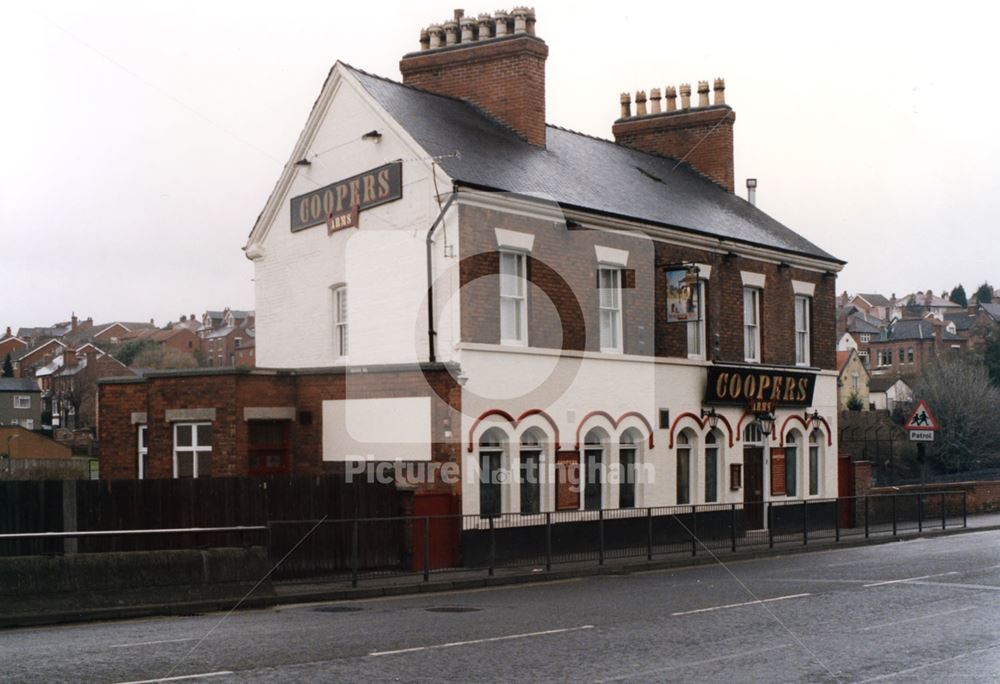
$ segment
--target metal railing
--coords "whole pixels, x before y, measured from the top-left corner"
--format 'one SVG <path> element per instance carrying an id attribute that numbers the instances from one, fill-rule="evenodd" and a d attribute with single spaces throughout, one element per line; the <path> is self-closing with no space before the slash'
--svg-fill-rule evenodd
<path id="1" fill-rule="evenodd" d="M 46 532 L 0 534 L 0 556 L 218 546 L 259 545 L 267 547 L 277 579 L 320 578 L 357 585 L 364 580 L 400 578 L 425 581 L 444 573 L 480 573 L 491 576 L 499 572 L 548 571 L 559 565 L 639 562 L 671 557 L 712 555 L 867 538 L 920 534 L 932 528 L 943 529 L 967 526 L 967 499 L 964 490 L 886 494 L 830 499 L 803 499 L 638 508 L 509 513 L 494 516 L 460 515 L 403 516 L 313 520 L 273 520 L 264 525 L 163 529 Z"/>

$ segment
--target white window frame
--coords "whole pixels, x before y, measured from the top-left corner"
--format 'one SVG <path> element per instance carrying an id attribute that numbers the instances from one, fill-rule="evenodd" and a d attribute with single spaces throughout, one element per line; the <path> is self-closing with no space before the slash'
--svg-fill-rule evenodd
<path id="1" fill-rule="evenodd" d="M 601 352 L 610 353 L 623 353 L 622 309 L 622 287 L 623 269 L 619 266 L 604 264 L 598 264 L 598 299 L 599 319 L 598 323 Z M 606 341 L 604 319 L 609 318 L 609 329 L 612 339 Z M 606 273 L 610 275 L 610 287 L 604 287 Z M 606 299 L 606 293 L 610 293 L 611 299 Z"/>
<path id="2" fill-rule="evenodd" d="M 760 363 L 761 359 L 760 338 L 760 289 L 755 287 L 743 287 L 743 295 L 744 361 L 754 363 Z M 748 321 L 747 313 L 752 313 L 753 321 Z M 747 297 L 751 297 L 750 306 L 748 307 Z"/>
<path id="3" fill-rule="evenodd" d="M 31 399 L 30 395 L 15 395 L 14 400 L 13 408 L 19 410 L 31 410 Z"/>
<path id="4" fill-rule="evenodd" d="M 698 320 L 687 323 L 687 341 L 688 359 L 693 360 L 706 360 L 706 325 L 705 321 L 706 317 L 705 304 L 705 280 L 700 278 L 697 284 L 696 295 L 698 299 L 698 309 L 699 315 Z M 692 352 L 692 339 L 696 344 L 696 350 Z"/>
<path id="5" fill-rule="evenodd" d="M 810 323 L 812 298 L 804 295 L 796 295 L 794 299 L 795 350 L 797 366 L 809 366 L 811 349 L 811 328 Z"/>
<path id="6" fill-rule="evenodd" d="M 500 331 L 501 345 L 527 346 L 528 342 L 527 319 L 527 256 L 526 252 L 504 249 L 500 249 L 499 254 L 499 265 Z M 509 322 L 507 326 L 504 325 L 505 315 L 504 301 L 512 302 L 517 320 Z M 505 326 L 508 330 L 514 325 L 519 333 L 517 337 L 504 337 Z M 508 273 L 504 267 L 505 262 L 516 265 L 512 273 Z M 505 283 L 514 285 L 510 292 L 505 287 Z"/>
<path id="7" fill-rule="evenodd" d="M 823 435 L 820 430 L 814 429 L 810 434 L 807 441 L 808 455 L 808 470 L 806 484 L 806 493 L 810 496 L 816 496 L 818 497 L 823 495 L 823 479 L 824 455 L 822 445 Z M 813 490 L 812 483 L 814 471 L 816 484 L 815 493 Z"/>
<path id="8" fill-rule="evenodd" d="M 334 286 L 332 291 L 333 301 L 333 319 L 335 351 L 338 359 L 347 359 L 349 352 L 349 308 L 348 291 L 346 285 Z"/>
<path id="9" fill-rule="evenodd" d="M 209 421 L 197 421 L 195 422 L 177 422 L 173 423 L 173 478 L 178 479 L 178 457 L 179 453 L 190 453 L 192 458 L 192 474 L 195 479 L 202 476 L 198 471 L 198 454 L 203 453 L 212 453 L 212 444 L 200 445 L 198 442 L 198 426 L 207 425 L 211 428 L 213 423 Z M 177 443 L 177 436 L 178 428 L 184 426 L 190 426 L 192 433 L 192 444 L 189 446 L 179 447 Z"/>
<path id="10" fill-rule="evenodd" d="M 138 475 L 138 479 L 145 479 L 144 457 L 148 455 L 148 426 L 144 424 L 137 425 L 137 453 L 138 465 L 137 469 Z"/>

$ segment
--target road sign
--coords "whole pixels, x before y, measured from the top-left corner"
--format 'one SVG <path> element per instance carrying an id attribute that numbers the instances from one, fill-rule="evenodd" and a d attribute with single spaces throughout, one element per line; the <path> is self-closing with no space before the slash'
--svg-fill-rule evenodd
<path id="1" fill-rule="evenodd" d="M 933 430 L 909 430 L 909 437 L 910 441 L 921 442 L 933 442 L 935 434 Z"/>
<path id="2" fill-rule="evenodd" d="M 933 432 L 939 429 L 938 423 L 933 416 L 925 402 L 921 399 L 903 428 L 910 431 L 929 431 Z M 931 440 L 922 440 L 925 441 L 933 441 Z"/>

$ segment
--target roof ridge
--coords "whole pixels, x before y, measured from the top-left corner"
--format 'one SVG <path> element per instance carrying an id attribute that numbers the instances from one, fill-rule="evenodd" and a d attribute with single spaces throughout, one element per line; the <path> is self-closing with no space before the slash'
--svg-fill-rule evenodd
<path id="1" fill-rule="evenodd" d="M 468 107 L 481 114 L 493 123 L 515 135 L 527 144 L 531 145 L 524 136 L 510 125 L 500 120 L 487 110 L 466 99 L 421 88 L 366 71 L 341 60 L 336 61 L 351 70 L 375 79 L 424 94 L 445 99 L 459 103 Z"/>

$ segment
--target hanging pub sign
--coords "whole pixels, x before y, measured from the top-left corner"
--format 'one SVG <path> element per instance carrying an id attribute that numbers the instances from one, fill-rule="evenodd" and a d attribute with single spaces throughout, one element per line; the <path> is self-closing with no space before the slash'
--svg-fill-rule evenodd
<path id="1" fill-rule="evenodd" d="M 716 404 L 745 405 L 751 413 L 773 412 L 779 406 L 806 407 L 812 405 L 816 376 L 812 374 L 792 371 L 734 366 L 709 366 L 705 398 L 705 403 Z"/>
<path id="2" fill-rule="evenodd" d="M 402 162 L 396 161 L 290 199 L 291 231 L 296 232 L 325 223 L 330 233 L 346 228 L 357 227 L 359 212 L 383 204 L 400 199 L 402 195 Z"/>
<path id="3" fill-rule="evenodd" d="M 667 323 L 696 321 L 701 319 L 701 304 L 699 300 L 698 275 L 697 268 L 679 267 L 666 269 L 666 297 Z"/>

